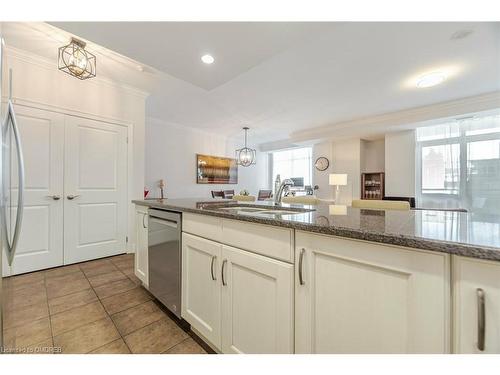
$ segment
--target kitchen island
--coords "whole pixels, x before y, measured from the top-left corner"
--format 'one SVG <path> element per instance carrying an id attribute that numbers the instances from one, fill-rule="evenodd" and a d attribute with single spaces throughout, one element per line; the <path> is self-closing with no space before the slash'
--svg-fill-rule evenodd
<path id="1" fill-rule="evenodd" d="M 140 219 L 148 207 L 182 212 L 182 317 L 192 324 L 192 329 L 219 352 L 230 353 L 499 353 L 500 346 L 498 314 L 500 306 L 500 253 L 499 218 L 444 211 L 391 211 L 369 210 L 324 204 L 316 206 L 281 205 L 277 211 L 271 202 L 248 204 L 218 200 L 177 199 L 135 201 Z"/>

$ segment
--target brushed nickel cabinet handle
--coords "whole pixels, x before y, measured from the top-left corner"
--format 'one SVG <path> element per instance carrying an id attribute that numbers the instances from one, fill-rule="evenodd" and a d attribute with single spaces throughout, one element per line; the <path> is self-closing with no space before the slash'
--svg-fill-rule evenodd
<path id="1" fill-rule="evenodd" d="M 484 351 L 485 347 L 485 331 L 486 327 L 485 314 L 485 294 L 483 289 L 477 287 L 476 292 L 477 296 L 478 324 L 478 338 L 477 347 L 479 351 Z"/>
<path id="2" fill-rule="evenodd" d="M 216 258 L 215 254 L 214 256 L 212 256 L 210 269 L 211 275 L 212 280 L 215 281 L 216 279 L 216 277 L 214 271 L 214 265 Z"/>
<path id="3" fill-rule="evenodd" d="M 221 270 L 222 285 L 224 286 L 228 285 L 227 284 L 224 277 L 224 273 L 225 265 L 227 262 L 226 258 L 224 261 L 223 259 Z"/>
<path id="4" fill-rule="evenodd" d="M 300 252 L 299 259 L 298 269 L 299 277 L 299 283 L 300 285 L 304 285 L 305 283 L 303 277 L 303 259 L 305 251 L 305 248 L 302 248 Z"/>
<path id="5" fill-rule="evenodd" d="M 47 195 L 47 198 L 52 198 L 54 200 L 60 200 L 61 196 L 60 198 L 60 195 Z"/>
<path id="6" fill-rule="evenodd" d="M 68 200 L 72 200 L 76 198 L 80 197 L 80 195 L 68 195 L 67 198 Z"/>
<path id="7" fill-rule="evenodd" d="M 142 222 L 143 228 L 147 228 L 146 223 L 145 225 L 145 220 L 147 216 L 147 214 L 143 214 L 143 218 Z"/>

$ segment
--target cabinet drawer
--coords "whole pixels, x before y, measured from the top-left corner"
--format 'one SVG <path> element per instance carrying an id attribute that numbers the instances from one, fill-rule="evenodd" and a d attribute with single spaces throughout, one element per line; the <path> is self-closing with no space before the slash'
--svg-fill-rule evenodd
<path id="1" fill-rule="evenodd" d="M 222 232 L 223 236 L 222 243 L 284 261 L 293 263 L 293 254 L 294 250 L 293 238 L 294 238 L 292 229 L 239 221 L 236 220 L 222 219 Z"/>
<path id="2" fill-rule="evenodd" d="M 218 242 L 222 242 L 222 219 L 217 217 L 205 215 L 192 214 L 188 213 L 183 213 L 183 231 L 201 237 L 213 240 Z"/>

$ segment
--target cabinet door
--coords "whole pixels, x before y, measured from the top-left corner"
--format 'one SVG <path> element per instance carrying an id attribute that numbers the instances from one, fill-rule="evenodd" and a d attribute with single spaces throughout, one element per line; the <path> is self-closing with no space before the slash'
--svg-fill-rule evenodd
<path id="1" fill-rule="evenodd" d="M 222 281 L 222 353 L 293 353 L 293 265 L 231 247 L 223 246 L 222 255 L 222 269 L 221 273 Z"/>
<path id="2" fill-rule="evenodd" d="M 297 232 L 296 239 L 296 353 L 449 353 L 449 301 L 450 297 L 449 274 L 449 255 L 427 252 L 365 242 Z"/>
<path id="3" fill-rule="evenodd" d="M 220 269 L 221 245 L 215 242 L 198 237 L 183 233 L 182 238 L 182 289 L 181 314 L 184 319 L 190 323 L 193 328 L 217 348 L 220 349 L 221 345 L 221 306 Z"/>
<path id="4" fill-rule="evenodd" d="M 485 261 L 476 259 L 453 256 L 454 285 L 454 353 L 500 353 L 500 262 Z M 484 324 L 481 324 L 482 316 Z"/>
<path id="5" fill-rule="evenodd" d="M 148 268 L 148 215 L 146 207 L 141 207 L 136 209 L 136 238 L 135 269 L 135 275 L 147 286 L 149 285 Z"/>

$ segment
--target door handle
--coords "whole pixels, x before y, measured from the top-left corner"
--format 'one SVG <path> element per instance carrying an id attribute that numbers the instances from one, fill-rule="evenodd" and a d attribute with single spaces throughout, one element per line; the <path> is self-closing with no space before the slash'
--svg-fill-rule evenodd
<path id="1" fill-rule="evenodd" d="M 147 214 L 143 214 L 143 218 L 142 222 L 143 228 L 145 228 L 146 230 L 147 227 L 145 223 L 145 220 L 147 216 Z"/>
<path id="2" fill-rule="evenodd" d="M 216 281 L 216 278 L 214 270 L 214 264 L 217 257 L 215 255 L 213 256 L 212 256 L 210 269 L 211 275 L 212 280 L 215 281 Z"/>
<path id="3" fill-rule="evenodd" d="M 7 128 L 9 120 L 12 124 L 12 129 L 16 146 L 16 151 L 18 163 L 18 197 L 16 221 L 11 243 L 10 244 L 7 228 L 7 219 L 6 208 L 3 206 L 4 225 L 2 229 L 4 237 L 6 240 L 6 248 L 8 255 L 8 264 L 12 265 L 17 247 L 21 228 L 24 211 L 24 194 L 25 174 L 23 154 L 19 130 L 12 101 L 9 99 L 8 107 L 3 126 L 3 128 Z"/>
<path id="4" fill-rule="evenodd" d="M 80 197 L 80 195 L 68 195 L 67 198 L 68 200 L 72 200 L 76 198 Z"/>
<path id="5" fill-rule="evenodd" d="M 45 197 L 52 198 L 54 200 L 60 200 L 61 196 L 60 198 L 60 195 L 48 195 Z"/>
<path id="6" fill-rule="evenodd" d="M 485 314 L 485 294 L 483 289 L 478 288 L 476 289 L 477 301 L 478 319 L 477 324 L 478 322 L 478 328 L 477 347 L 479 351 L 484 351 L 485 347 L 485 331 L 486 327 Z"/>
<path id="7" fill-rule="evenodd" d="M 224 286 L 228 285 L 227 284 L 224 277 L 224 273 L 225 265 L 227 262 L 227 261 L 225 258 L 222 263 L 221 271 L 222 285 Z"/>
<path id="8" fill-rule="evenodd" d="M 305 283 L 303 277 L 303 259 L 305 251 L 305 248 L 302 248 L 300 252 L 299 259 L 298 269 L 299 279 L 299 283 L 300 285 L 304 285 Z"/>

